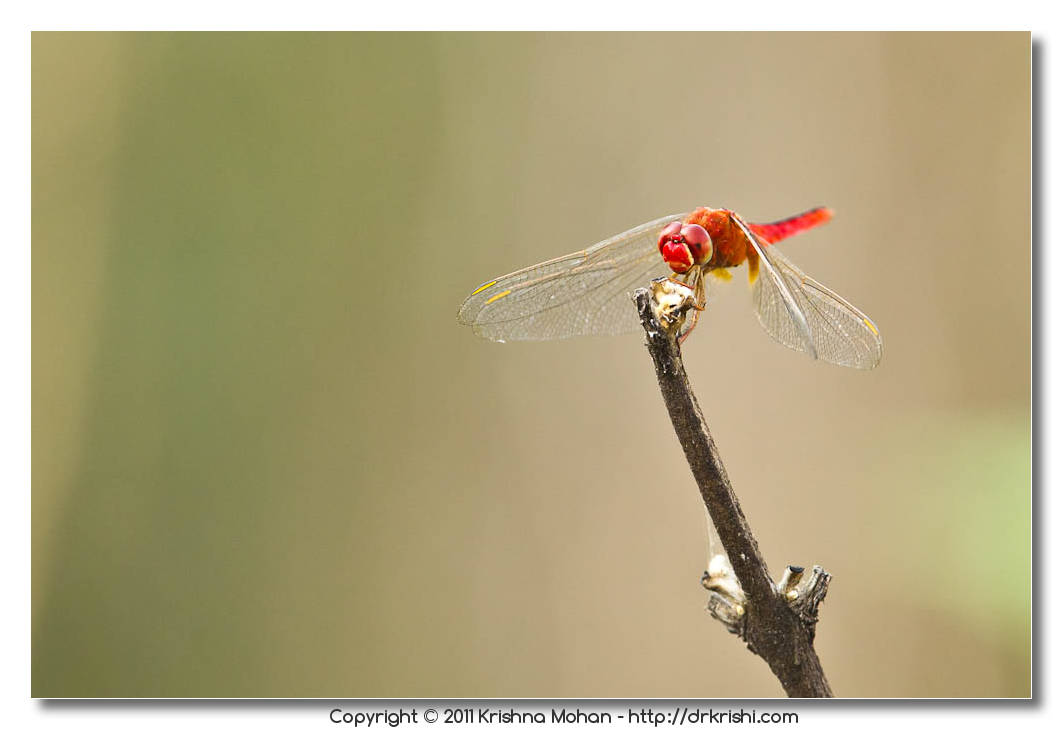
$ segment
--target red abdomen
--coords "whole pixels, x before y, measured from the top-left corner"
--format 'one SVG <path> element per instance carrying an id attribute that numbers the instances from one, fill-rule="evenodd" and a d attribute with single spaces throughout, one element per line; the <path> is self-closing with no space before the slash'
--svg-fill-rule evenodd
<path id="1" fill-rule="evenodd" d="M 750 229 L 767 243 L 771 244 L 829 221 L 833 216 L 833 211 L 825 207 L 818 207 L 782 220 L 766 224 L 749 224 Z"/>

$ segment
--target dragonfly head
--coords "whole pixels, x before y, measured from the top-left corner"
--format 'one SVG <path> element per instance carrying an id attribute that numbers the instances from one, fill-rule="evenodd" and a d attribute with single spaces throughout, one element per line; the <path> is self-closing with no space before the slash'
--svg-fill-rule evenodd
<path id="1" fill-rule="evenodd" d="M 658 248 L 664 260 L 675 273 L 687 273 L 694 265 L 703 264 L 712 259 L 713 251 L 712 240 L 705 228 L 697 224 L 684 224 L 677 221 L 671 223 L 663 229 L 658 240 Z"/>

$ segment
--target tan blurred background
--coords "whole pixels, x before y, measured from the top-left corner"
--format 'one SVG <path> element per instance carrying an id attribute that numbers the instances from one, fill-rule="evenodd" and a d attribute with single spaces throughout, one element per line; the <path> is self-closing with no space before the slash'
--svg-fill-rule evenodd
<path id="1" fill-rule="evenodd" d="M 825 203 L 838 212 L 830 226 L 782 244 L 790 257 L 874 316 L 887 341 L 883 365 L 868 374 L 819 364 L 775 344 L 760 330 L 741 279 L 716 300 L 686 349 L 686 365 L 770 568 L 819 562 L 835 574 L 816 641 L 828 677 L 839 696 L 1028 696 L 1030 689 L 1030 36 L 1017 34 L 422 35 L 34 34 L 33 44 L 33 694 L 43 696 L 781 696 L 770 670 L 705 613 L 703 511 L 638 335 L 504 346 L 481 341 L 454 321 L 457 307 L 471 288 L 495 275 L 586 246 L 651 218 L 706 203 L 764 222 Z"/>

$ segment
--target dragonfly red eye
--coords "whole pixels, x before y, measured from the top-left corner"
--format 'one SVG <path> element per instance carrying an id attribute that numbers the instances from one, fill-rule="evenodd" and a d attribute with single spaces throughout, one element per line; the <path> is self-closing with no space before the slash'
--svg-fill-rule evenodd
<path id="1" fill-rule="evenodd" d="M 711 239 L 706 229 L 697 224 L 687 224 L 682 226 L 680 233 L 685 240 L 686 244 L 690 249 L 694 259 L 697 264 L 702 264 L 711 259 L 713 252 L 713 248 Z"/>
<path id="2" fill-rule="evenodd" d="M 658 248 L 664 260 L 675 273 L 685 273 L 696 264 L 703 264 L 712 257 L 712 244 L 710 236 L 702 226 L 694 224 L 682 224 L 676 221 L 670 224 L 663 229 L 658 240 Z"/>

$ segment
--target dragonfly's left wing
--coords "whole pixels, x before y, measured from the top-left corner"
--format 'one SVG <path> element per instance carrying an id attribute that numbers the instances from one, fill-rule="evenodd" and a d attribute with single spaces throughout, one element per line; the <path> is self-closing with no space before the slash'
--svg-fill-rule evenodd
<path id="1" fill-rule="evenodd" d="M 497 341 L 558 339 L 590 334 L 618 334 L 637 330 L 640 324 L 629 295 L 634 289 L 670 272 L 657 249 L 657 239 L 664 226 L 684 216 L 677 214 L 652 221 L 605 240 L 585 250 L 520 270 L 483 285 L 468 297 L 458 312 L 458 321 L 472 326 L 477 335 Z"/>
<path id="2" fill-rule="evenodd" d="M 804 273 L 772 246 L 763 245 L 736 214 L 733 219 L 742 229 L 759 257 L 759 274 L 753 287 L 753 297 L 760 323 L 771 336 L 784 345 L 831 363 L 861 369 L 871 369 L 879 363 L 883 353 L 883 342 L 877 327 L 865 314 L 827 287 Z"/>

